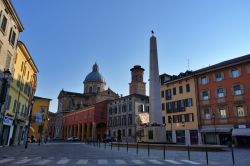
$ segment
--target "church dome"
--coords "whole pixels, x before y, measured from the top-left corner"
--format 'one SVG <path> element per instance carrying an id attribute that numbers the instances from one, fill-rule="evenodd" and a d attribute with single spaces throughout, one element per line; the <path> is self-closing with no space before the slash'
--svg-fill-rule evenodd
<path id="1" fill-rule="evenodd" d="M 92 72 L 87 75 L 84 81 L 85 82 L 96 82 L 105 83 L 105 81 L 104 77 L 100 74 L 99 70 L 99 66 L 95 63 L 93 66 Z"/>

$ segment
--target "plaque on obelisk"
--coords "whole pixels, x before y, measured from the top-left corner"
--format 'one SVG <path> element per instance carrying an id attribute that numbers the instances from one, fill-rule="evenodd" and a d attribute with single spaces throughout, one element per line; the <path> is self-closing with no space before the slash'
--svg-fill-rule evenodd
<path id="1" fill-rule="evenodd" d="M 165 128 L 163 125 L 162 118 L 161 103 L 160 92 L 159 71 L 158 62 L 157 47 L 156 36 L 155 38 L 154 33 L 152 30 L 152 35 L 150 39 L 150 61 L 149 80 L 150 84 L 149 89 L 150 89 L 149 96 L 149 115 L 150 123 L 148 129 L 148 141 L 151 142 L 165 142 L 166 140 L 166 135 Z"/>

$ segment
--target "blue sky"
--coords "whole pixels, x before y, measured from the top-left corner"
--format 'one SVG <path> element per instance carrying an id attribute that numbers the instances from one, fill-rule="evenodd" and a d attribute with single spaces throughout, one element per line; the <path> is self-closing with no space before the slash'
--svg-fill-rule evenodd
<path id="1" fill-rule="evenodd" d="M 105 78 L 108 86 L 117 93 L 125 95 L 129 93 L 128 83 L 130 82 L 130 68 L 138 64 L 145 68 L 145 80 L 148 85 L 149 51 L 149 45 L 150 31 L 153 29 L 157 38 L 158 48 L 159 69 L 160 73 L 177 74 L 188 69 L 195 70 L 226 60 L 250 53 L 250 12 L 249 8 L 250 4 L 250 0 L 187 0 L 73 0 L 11 0 L 24 26 L 25 30 L 21 35 L 20 39 L 25 43 L 37 65 L 39 69 L 38 82 L 38 87 L 36 95 L 53 99 L 51 104 L 50 111 L 57 112 L 57 97 L 61 89 L 80 93 L 83 92 L 83 81 L 85 77 L 92 70 L 92 66 L 96 61 L 99 65 L 100 71 Z"/>

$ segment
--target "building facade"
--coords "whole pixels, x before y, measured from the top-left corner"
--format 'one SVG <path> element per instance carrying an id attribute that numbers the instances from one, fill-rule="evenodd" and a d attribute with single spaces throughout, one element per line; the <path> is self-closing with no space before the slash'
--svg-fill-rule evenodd
<path id="1" fill-rule="evenodd" d="M 19 35 L 24 29 L 22 24 L 10 0 L 1 0 L 0 3 L 0 95 L 0 110 L 0 138 L 0 144 L 9 144 L 9 138 L 7 138 L 9 134 L 3 131 L 4 128 L 3 123 L 5 123 L 5 125 L 11 126 L 13 122 L 13 120 L 8 118 L 9 117 L 5 118 L 6 106 L 6 99 L 7 95 L 3 95 L 1 94 L 6 94 L 5 92 L 7 88 L 7 92 L 8 94 L 9 85 L 12 79 L 13 79 L 14 69 L 14 64 L 16 57 L 17 46 L 17 42 L 19 37 Z M 4 75 L 4 71 L 10 71 L 11 75 L 11 78 L 7 80 L 7 85 L 5 85 Z"/>
<path id="2" fill-rule="evenodd" d="M 66 118 L 67 120 L 63 117 L 67 117 L 71 117 L 71 112 L 75 112 L 72 114 L 77 114 L 80 112 L 84 112 L 85 108 L 94 107 L 98 103 L 102 103 L 103 101 L 112 100 L 118 98 L 118 95 L 111 90 L 110 88 L 106 89 L 106 83 L 104 78 L 101 74 L 99 70 L 99 66 L 95 63 L 92 68 L 92 72 L 88 73 L 83 82 L 84 85 L 83 90 L 84 88 L 83 93 L 71 92 L 62 90 L 59 95 L 58 98 L 58 110 L 56 116 L 55 133 L 55 137 L 61 138 L 67 136 L 72 135 L 72 133 L 65 134 L 63 130 L 65 127 L 64 121 L 65 122 L 67 123 L 66 127 L 70 126 L 72 125 L 72 121 L 70 121 Z M 91 137 L 83 137 L 88 139 Z"/>
<path id="3" fill-rule="evenodd" d="M 250 146 L 250 100 L 250 55 L 247 55 L 219 63 L 199 70 L 195 72 L 196 74 L 197 92 L 199 111 L 199 120 L 201 127 L 201 132 L 204 143 L 228 145 L 232 142 L 232 135 L 233 137 L 233 141 L 236 145 L 241 146 Z"/>
<path id="4" fill-rule="evenodd" d="M 46 142 L 48 138 L 49 135 L 48 130 L 49 112 L 49 108 L 51 99 L 35 96 L 34 99 L 34 103 L 32 109 L 32 118 L 31 125 L 29 131 L 29 137 L 34 140 L 40 142 Z"/>
<path id="5" fill-rule="evenodd" d="M 56 113 L 50 112 L 49 110 L 48 115 L 48 141 L 52 141 L 53 139 L 54 137 L 55 139 L 55 125 L 56 117 Z"/>
<path id="6" fill-rule="evenodd" d="M 14 144 L 18 144 L 22 143 L 26 137 L 29 118 L 29 112 L 31 105 L 31 101 L 35 93 L 37 85 L 37 78 L 36 74 L 38 73 L 38 69 L 35 64 L 24 43 L 18 40 L 17 47 L 17 51 L 16 58 L 14 64 L 14 68 L 13 79 L 10 84 L 9 92 L 7 96 L 6 105 L 5 119 L 4 124 L 3 137 L 5 145 Z"/>
<path id="7" fill-rule="evenodd" d="M 166 138 L 168 143 L 173 143 L 191 145 L 201 143 L 199 142 L 200 138 L 198 124 L 197 108 L 195 88 L 196 88 L 195 82 L 195 78 L 192 71 L 187 71 L 184 73 L 180 73 L 178 76 L 176 75 L 169 76 L 171 75 L 164 74 L 160 76 L 161 82 L 161 91 L 162 107 L 163 123 L 165 124 L 166 132 Z"/>
<path id="8" fill-rule="evenodd" d="M 146 139 L 146 132 L 143 125 L 144 124 L 148 123 L 149 119 L 148 111 L 149 109 L 149 99 L 146 95 L 146 91 L 145 84 L 143 81 L 144 70 L 141 66 L 137 65 L 131 69 L 131 82 L 129 85 L 130 91 L 130 95 L 122 97 L 112 101 L 108 105 L 108 113 L 107 118 L 108 122 L 108 127 L 107 136 L 114 138 L 118 141 L 126 141 L 130 142 L 143 141 Z"/>
<path id="9" fill-rule="evenodd" d="M 76 111 L 71 112 L 63 116 L 63 138 L 65 139 L 69 137 L 73 137 L 74 136 L 79 138 L 82 140 L 101 140 L 105 138 L 106 138 L 106 134 L 107 124 L 106 126 L 107 118 L 107 104 L 110 100 L 106 100 L 101 102 L 100 102 L 88 107 L 83 108 Z"/>

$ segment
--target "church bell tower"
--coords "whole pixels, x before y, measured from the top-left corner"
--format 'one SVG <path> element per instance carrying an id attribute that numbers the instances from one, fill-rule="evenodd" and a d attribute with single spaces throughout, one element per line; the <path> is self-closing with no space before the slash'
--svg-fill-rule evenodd
<path id="1" fill-rule="evenodd" d="M 131 83 L 129 83 L 130 93 L 131 94 L 137 94 L 146 95 L 146 84 L 147 83 L 143 82 L 144 73 L 144 69 L 139 65 L 135 65 L 134 67 L 130 69 L 131 73 Z"/>

